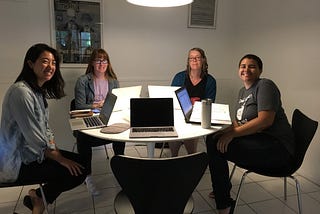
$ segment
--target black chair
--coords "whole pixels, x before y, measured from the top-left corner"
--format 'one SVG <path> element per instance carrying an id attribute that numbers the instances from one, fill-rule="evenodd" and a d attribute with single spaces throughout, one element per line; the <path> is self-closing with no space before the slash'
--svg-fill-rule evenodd
<path id="1" fill-rule="evenodd" d="M 41 196 L 44 203 L 45 209 L 45 213 L 49 214 L 49 211 L 47 202 L 43 191 L 42 184 L 37 182 L 29 182 L 23 183 L 13 182 L 11 183 L 0 183 L 0 188 L 5 188 L 16 187 L 20 186 L 33 185 L 38 184 L 41 191 Z M 15 214 L 15 210 L 17 206 L 21 195 L 19 195 L 19 197 L 14 207 L 13 213 Z"/>
<path id="2" fill-rule="evenodd" d="M 76 109 L 75 104 L 75 99 L 72 99 L 70 105 L 70 111 L 71 111 Z M 107 157 L 108 160 L 109 158 L 109 157 L 106 145 L 104 145 L 105 152 Z M 72 152 L 74 152 L 77 144 L 77 142 L 75 142 L 72 149 Z M 76 139 L 77 135 L 77 131 L 73 131 L 73 135 Z"/>
<path id="3" fill-rule="evenodd" d="M 238 203 L 242 187 L 246 177 L 250 173 L 254 173 L 266 176 L 275 177 L 284 177 L 284 199 L 287 200 L 287 178 L 292 178 L 295 182 L 297 194 L 298 205 L 299 213 L 302 214 L 302 205 L 301 198 L 300 185 L 298 179 L 292 175 L 299 169 L 302 164 L 307 150 L 313 138 L 318 126 L 318 122 L 313 120 L 309 118 L 299 110 L 295 108 L 292 118 L 292 127 L 295 137 L 296 148 L 294 158 L 294 162 L 290 168 L 276 168 L 272 169 L 254 168 L 247 168 L 239 166 L 240 167 L 246 169 L 241 179 L 241 180 L 236 198 L 235 208 L 234 213 L 236 212 L 236 208 Z M 232 176 L 236 165 L 234 165 L 231 175 Z"/>
<path id="4" fill-rule="evenodd" d="M 206 170 L 208 162 L 206 153 L 202 152 L 189 155 L 172 158 L 143 158 L 131 157 L 120 155 L 111 157 L 111 167 L 114 174 L 122 189 L 117 195 L 114 201 L 114 208 L 116 213 L 121 214 L 135 213 L 138 214 L 157 214 L 172 213 L 177 214 L 188 213 L 192 213 L 193 209 L 193 203 L 192 194 Z"/>

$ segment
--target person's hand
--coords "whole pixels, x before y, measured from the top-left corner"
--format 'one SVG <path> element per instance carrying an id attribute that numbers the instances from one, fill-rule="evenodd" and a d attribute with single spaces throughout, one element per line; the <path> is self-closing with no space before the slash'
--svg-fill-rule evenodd
<path id="1" fill-rule="evenodd" d="M 231 141 L 232 141 L 233 137 L 231 133 L 232 132 L 228 132 L 222 135 L 221 136 L 218 141 L 217 146 L 217 150 L 221 152 L 222 153 L 223 153 L 227 152 L 228 146 Z"/>
<path id="2" fill-rule="evenodd" d="M 81 168 L 82 170 L 84 167 L 78 163 L 72 160 L 68 159 L 64 157 L 62 157 L 59 162 L 62 165 L 67 168 L 72 175 L 77 176 L 82 174 Z"/>
<path id="3" fill-rule="evenodd" d="M 101 102 L 97 102 L 93 103 L 92 108 L 95 108 L 93 109 L 98 108 L 102 108 L 102 107 L 104 103 L 104 101 L 99 101 Z"/>
<path id="4" fill-rule="evenodd" d="M 58 148 L 56 148 L 56 150 L 47 149 L 45 152 L 45 156 L 50 159 L 54 160 L 61 164 L 63 166 L 67 168 L 72 175 L 77 176 L 82 174 L 81 168 L 82 170 L 84 167 L 78 163 L 72 160 L 65 158 L 60 152 Z"/>

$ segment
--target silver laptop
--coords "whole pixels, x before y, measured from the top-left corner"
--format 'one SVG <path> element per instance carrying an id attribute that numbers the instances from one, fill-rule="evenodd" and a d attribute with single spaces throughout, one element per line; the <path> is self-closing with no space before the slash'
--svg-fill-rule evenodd
<path id="1" fill-rule="evenodd" d="M 139 98 L 141 93 L 142 86 L 128 86 L 130 87 L 126 87 L 114 88 L 111 92 L 117 96 L 117 100 L 115 106 L 113 110 L 114 111 L 128 110 L 130 107 L 130 99 L 133 98 Z"/>
<path id="2" fill-rule="evenodd" d="M 174 117 L 173 98 L 132 98 L 130 101 L 130 131 L 129 138 L 140 138 L 155 137 L 153 138 L 162 137 L 179 137 L 174 126 Z"/>
<path id="3" fill-rule="evenodd" d="M 74 118 L 69 119 L 69 122 L 72 130 L 91 129 L 95 128 L 99 128 L 107 126 L 109 120 L 113 110 L 117 97 L 117 96 L 111 93 L 108 93 L 106 97 L 102 108 L 99 115 L 92 116 L 88 117 Z"/>

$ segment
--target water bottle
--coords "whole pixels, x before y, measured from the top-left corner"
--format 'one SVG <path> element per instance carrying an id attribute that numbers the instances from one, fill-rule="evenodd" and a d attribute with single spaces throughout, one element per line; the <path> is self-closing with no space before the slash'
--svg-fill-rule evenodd
<path id="1" fill-rule="evenodd" d="M 202 102 L 202 109 L 201 120 L 201 124 L 202 128 L 203 128 L 207 129 L 211 127 L 211 111 L 212 99 L 204 99 L 200 102 Z"/>

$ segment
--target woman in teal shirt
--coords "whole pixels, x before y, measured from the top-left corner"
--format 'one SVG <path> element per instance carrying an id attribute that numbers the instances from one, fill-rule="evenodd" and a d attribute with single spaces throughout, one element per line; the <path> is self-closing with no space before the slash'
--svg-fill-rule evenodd
<path id="1" fill-rule="evenodd" d="M 187 67 L 185 71 L 182 71 L 176 74 L 172 81 L 171 86 L 179 86 L 186 87 L 191 100 L 192 104 L 196 101 L 200 101 L 203 99 L 210 98 L 214 103 L 216 95 L 216 81 L 213 76 L 208 73 L 208 65 L 206 56 L 204 51 L 200 48 L 193 48 L 189 50 L 187 61 Z M 186 149 L 189 154 L 197 152 L 197 144 L 198 138 L 190 140 L 186 140 L 183 142 L 170 142 L 169 145 L 171 152 L 172 156 L 177 156 L 181 145 L 184 144 Z"/>

